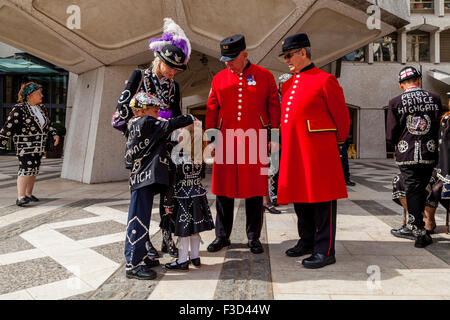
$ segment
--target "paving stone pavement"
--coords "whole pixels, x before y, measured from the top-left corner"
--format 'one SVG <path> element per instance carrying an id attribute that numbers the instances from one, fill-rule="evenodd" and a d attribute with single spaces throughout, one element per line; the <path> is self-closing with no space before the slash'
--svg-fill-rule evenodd
<path id="1" fill-rule="evenodd" d="M 288 258 L 283 252 L 295 244 L 298 238 L 295 213 L 292 206 L 280 206 L 281 215 L 265 214 L 261 239 L 265 252 L 256 256 L 249 252 L 246 239 L 244 201 L 236 200 L 234 225 L 231 237 L 232 245 L 216 253 L 208 253 L 205 248 L 214 238 L 214 231 L 203 232 L 200 252 L 202 266 L 184 273 L 165 270 L 162 266 L 174 260 L 167 253 L 160 257 L 161 266 L 155 267 L 158 277 L 150 282 L 125 278 L 123 251 L 129 196 L 127 181 L 95 185 L 87 185 L 59 178 L 62 161 L 58 159 L 43 159 L 40 175 L 37 180 L 35 193 L 42 201 L 23 208 L 15 207 L 17 160 L 13 157 L 0 157 L 0 284 L 0 299 L 129 300 L 167 300 L 190 299 L 196 300 L 351 299 L 450 299 L 450 236 L 444 233 L 445 210 L 439 208 L 436 215 L 438 225 L 433 244 L 425 249 L 414 248 L 412 241 L 391 237 L 389 229 L 401 226 L 403 209 L 391 200 L 392 176 L 399 171 L 392 160 L 350 160 L 352 179 L 358 184 L 348 189 L 349 198 L 338 201 L 336 253 L 337 263 L 319 270 L 306 270 L 301 265 L 301 258 Z M 161 243 L 157 196 L 153 209 L 150 235 L 155 248 L 160 249 Z M 215 218 L 215 197 L 210 192 L 207 196 Z M 210 190 L 211 170 L 203 184 Z M 370 269 L 381 273 L 372 281 Z"/>

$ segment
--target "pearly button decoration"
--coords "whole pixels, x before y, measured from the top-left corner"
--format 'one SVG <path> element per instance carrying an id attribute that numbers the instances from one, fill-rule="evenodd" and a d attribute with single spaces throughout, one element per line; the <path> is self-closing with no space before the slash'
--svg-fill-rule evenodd
<path id="1" fill-rule="evenodd" d="M 284 123 L 288 123 L 288 120 L 285 120 Z"/>
<path id="2" fill-rule="evenodd" d="M 288 114 L 286 114 L 285 117 L 288 118 Z"/>
<path id="3" fill-rule="evenodd" d="M 295 94 L 295 91 L 292 91 L 291 94 Z"/>
<path id="4" fill-rule="evenodd" d="M 292 100 L 293 100 L 293 96 L 290 96 L 289 99 Z"/>
<path id="5" fill-rule="evenodd" d="M 286 112 L 289 112 L 290 110 L 290 108 L 286 108 Z"/>
<path id="6" fill-rule="evenodd" d="M 289 101 L 287 104 L 290 105 L 293 103 Z"/>
<path id="7" fill-rule="evenodd" d="M 242 119 L 239 117 L 236 119 L 239 121 Z"/>
<path id="8" fill-rule="evenodd" d="M 243 114 L 240 112 L 238 112 L 238 116 L 241 116 Z"/>

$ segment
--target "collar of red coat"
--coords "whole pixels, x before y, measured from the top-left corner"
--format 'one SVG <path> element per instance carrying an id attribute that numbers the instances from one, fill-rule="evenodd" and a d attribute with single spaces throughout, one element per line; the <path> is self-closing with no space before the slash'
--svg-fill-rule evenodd
<path id="1" fill-rule="evenodd" d="M 299 73 L 300 73 L 313 69 L 315 67 L 314 63 L 311 63 L 311 64 L 305 67 L 298 72 Z"/>

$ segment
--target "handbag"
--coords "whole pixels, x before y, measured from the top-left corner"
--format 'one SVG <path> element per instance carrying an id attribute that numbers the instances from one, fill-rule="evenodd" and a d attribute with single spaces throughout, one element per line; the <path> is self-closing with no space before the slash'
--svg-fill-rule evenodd
<path id="1" fill-rule="evenodd" d="M 54 140 L 52 135 L 48 134 L 47 133 L 47 137 L 45 145 L 45 151 L 48 152 L 54 152 L 56 151 L 56 147 L 54 145 Z"/>

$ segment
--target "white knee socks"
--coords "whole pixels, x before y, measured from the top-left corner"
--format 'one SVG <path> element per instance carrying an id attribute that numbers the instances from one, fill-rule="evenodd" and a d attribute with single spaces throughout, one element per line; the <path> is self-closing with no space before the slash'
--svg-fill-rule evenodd
<path id="1" fill-rule="evenodd" d="M 190 236 L 190 242 L 191 252 L 190 257 L 191 259 L 195 259 L 199 257 L 199 248 L 201 240 L 200 235 L 192 235 L 194 236 Z"/>
<path id="2" fill-rule="evenodd" d="M 179 263 L 183 263 L 187 261 L 188 260 L 189 244 L 189 238 L 191 237 L 179 237 L 180 244 L 178 249 L 178 261 Z"/>

